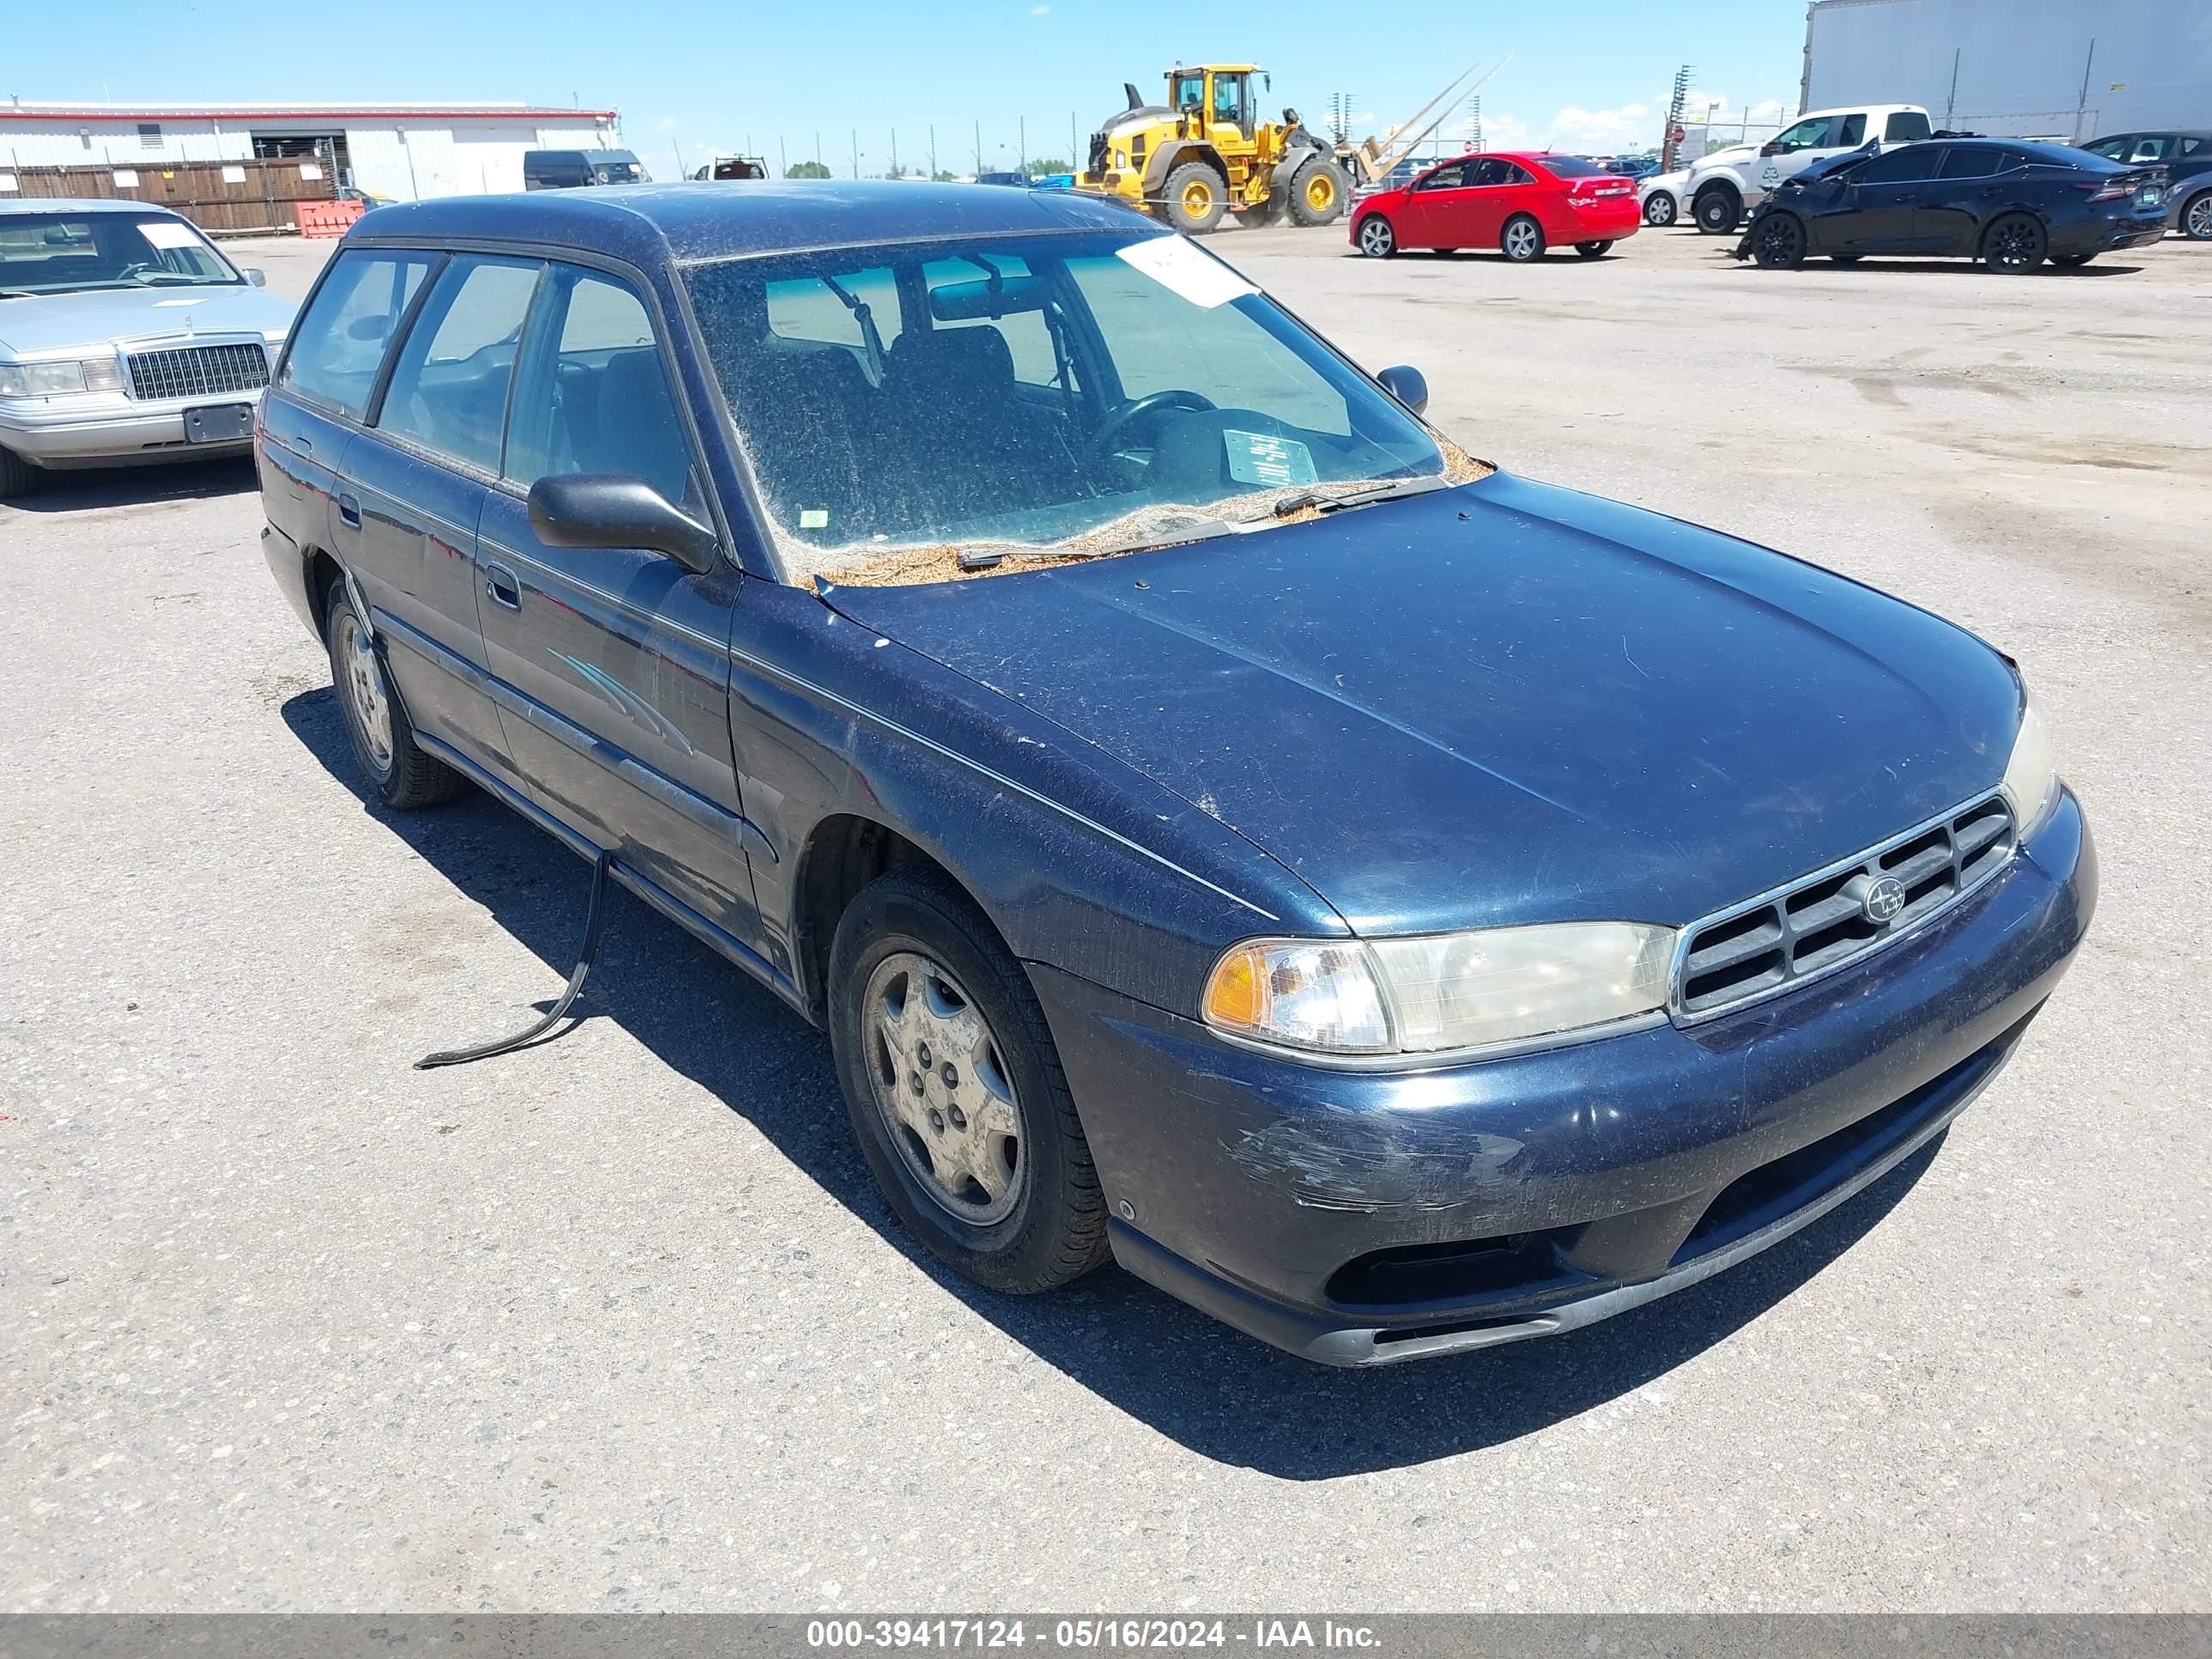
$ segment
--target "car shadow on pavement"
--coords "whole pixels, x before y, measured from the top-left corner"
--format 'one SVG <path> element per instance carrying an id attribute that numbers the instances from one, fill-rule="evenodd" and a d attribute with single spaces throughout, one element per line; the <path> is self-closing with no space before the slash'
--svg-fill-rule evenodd
<path id="1" fill-rule="evenodd" d="M 39 488 L 0 505 L 25 513 L 59 514 L 170 501 L 210 499 L 249 493 L 258 489 L 257 473 L 251 458 L 242 455 L 195 461 L 100 469 L 45 471 L 38 475 Z"/>
<path id="2" fill-rule="evenodd" d="M 613 890 L 602 950 L 577 1012 L 580 1020 L 611 1019 L 675 1072 L 708 1089 L 939 1286 L 1105 1401 L 1206 1458 L 1290 1480 L 1318 1480 L 1406 1466 L 1514 1441 L 1607 1404 L 1711 1348 L 1810 1280 L 1881 1220 L 1925 1172 L 1941 1139 L 1870 1188 L 1791 1238 L 1708 1282 L 1574 1334 L 1364 1372 L 1326 1368 L 1279 1352 L 1201 1315 L 1110 1265 L 1063 1291 L 1038 1297 L 1004 1297 L 975 1286 L 928 1257 L 892 1216 L 852 1143 L 826 1040 L 765 989 L 629 894 Z M 549 836 L 475 791 L 436 811 L 392 814 L 360 787 L 333 693 L 326 687 L 290 697 L 281 714 L 301 744 L 374 817 L 547 965 L 545 1009 L 581 943 L 589 870 Z M 425 1048 L 470 1042 L 525 1024 L 526 1010 L 489 1003 L 453 1009 L 455 1029 L 426 1034 Z M 840 1275 L 828 1270 L 797 1293 L 836 1296 Z M 396 1082 L 417 1056 L 397 1051 L 382 1060 Z"/>

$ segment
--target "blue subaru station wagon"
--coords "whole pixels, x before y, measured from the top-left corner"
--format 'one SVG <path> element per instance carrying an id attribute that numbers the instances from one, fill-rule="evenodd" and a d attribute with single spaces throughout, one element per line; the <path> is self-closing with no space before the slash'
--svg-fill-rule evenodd
<path id="1" fill-rule="evenodd" d="M 258 419 L 270 568 L 331 656 L 339 707 L 366 783 L 392 810 L 430 805 L 472 784 L 516 810 L 825 1027 L 857 1142 L 901 1222 L 933 1254 L 995 1291 L 1046 1291 L 1112 1260 L 1267 1342 L 1334 1364 L 1386 1364 L 1569 1330 L 1695 1283 L 1801 1229 L 1935 1139 L 2003 1066 L 2081 942 L 2097 892 L 2090 836 L 2014 662 L 1952 623 L 1808 563 L 1671 519 L 1504 474 L 1428 427 L 1417 372 L 1366 374 L 1209 252 L 1113 205 L 1066 193 L 922 185 L 767 184 L 738 193 L 680 185 L 426 203 L 374 211 L 342 243 L 302 312 Z"/>

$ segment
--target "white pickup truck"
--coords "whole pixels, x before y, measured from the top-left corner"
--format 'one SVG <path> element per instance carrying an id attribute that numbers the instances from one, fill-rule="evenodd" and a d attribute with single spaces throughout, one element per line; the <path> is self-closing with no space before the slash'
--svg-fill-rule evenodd
<path id="1" fill-rule="evenodd" d="M 1875 143 L 1879 148 L 1928 138 L 1932 130 L 1927 110 L 1911 105 L 1871 105 L 1808 112 L 1764 144 L 1732 147 L 1705 156 L 1692 166 L 1680 192 L 1700 231 L 1715 235 L 1732 233 L 1766 193 L 1790 176 L 1817 161 Z"/>

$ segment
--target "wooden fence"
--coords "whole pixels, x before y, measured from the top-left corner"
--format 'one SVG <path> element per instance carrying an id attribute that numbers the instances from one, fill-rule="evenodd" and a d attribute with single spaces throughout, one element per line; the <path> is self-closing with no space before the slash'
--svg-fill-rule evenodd
<path id="1" fill-rule="evenodd" d="M 294 202 L 330 200 L 335 193 L 328 164 L 313 157 L 207 162 L 0 168 L 16 181 L 14 195 L 0 191 L 0 199 L 70 198 L 144 201 L 177 211 L 213 235 L 291 232 L 296 228 Z M 321 176 L 304 177 L 303 169 Z"/>

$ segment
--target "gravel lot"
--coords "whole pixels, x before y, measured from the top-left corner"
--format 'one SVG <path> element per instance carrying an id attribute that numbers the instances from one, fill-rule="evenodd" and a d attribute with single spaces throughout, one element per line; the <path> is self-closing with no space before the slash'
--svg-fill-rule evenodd
<path id="1" fill-rule="evenodd" d="M 10 1609 L 2204 1609 L 2212 1605 L 2208 1037 L 2212 495 L 2212 246 L 2182 242 L 2027 280 L 1932 262 L 1756 271 L 1692 232 L 1640 234 L 1608 259 L 1351 258 L 1337 234 L 1233 234 L 1218 246 L 1365 363 L 1421 366 L 1438 422 L 1479 454 L 1801 553 L 1961 619 L 2023 661 L 2100 837 L 2104 908 L 2082 957 L 2013 1066 L 1938 1148 L 1789 1243 L 1703 1287 L 1573 1337 L 1370 1375 L 1316 1370 L 1210 1323 L 1110 1269 L 1053 1300 L 1003 1303 L 948 1280 L 896 1230 L 848 1144 L 824 1043 L 733 970 L 623 897 L 580 1029 L 497 1063 L 417 1074 L 416 1054 L 504 1030 L 556 991 L 580 932 L 584 866 L 486 800 L 400 820 L 366 805 L 349 770 L 324 659 L 267 579 L 251 469 L 229 465 L 82 477 L 0 514 L 0 840 L 11 876 L 0 902 L 0 1605 Z M 303 292 L 321 247 L 247 249 L 280 291 Z"/>

